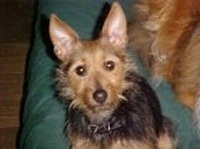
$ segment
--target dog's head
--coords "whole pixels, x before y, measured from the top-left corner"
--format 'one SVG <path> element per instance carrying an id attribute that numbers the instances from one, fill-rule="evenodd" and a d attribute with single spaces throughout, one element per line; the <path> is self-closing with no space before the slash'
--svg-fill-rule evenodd
<path id="1" fill-rule="evenodd" d="M 76 32 L 71 28 L 59 19 L 54 15 L 51 16 L 50 21 L 50 36 L 54 46 L 54 51 L 57 58 L 62 62 L 58 71 L 58 78 L 61 85 L 61 94 L 66 97 L 69 96 L 72 100 L 72 105 L 81 108 L 86 111 L 90 115 L 95 115 L 95 113 L 101 113 L 103 118 L 108 113 L 114 109 L 122 98 L 124 97 L 120 97 L 123 89 L 127 86 L 127 82 L 125 80 L 125 72 L 127 65 L 127 59 L 125 54 L 125 50 L 127 43 L 127 25 L 125 16 L 119 4 L 116 1 L 112 6 L 110 11 L 105 21 L 100 35 L 98 39 L 85 41 L 81 40 Z"/>

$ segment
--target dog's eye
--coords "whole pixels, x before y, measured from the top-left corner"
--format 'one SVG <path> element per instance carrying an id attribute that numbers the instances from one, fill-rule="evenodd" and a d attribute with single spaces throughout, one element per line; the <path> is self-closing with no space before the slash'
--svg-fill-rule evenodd
<path id="1" fill-rule="evenodd" d="M 76 67 L 75 71 L 77 75 L 82 76 L 84 76 L 86 74 L 86 70 L 85 66 L 81 65 L 77 67 Z"/>
<path id="2" fill-rule="evenodd" d="M 112 61 L 110 60 L 106 62 L 105 65 L 106 70 L 112 71 L 112 69 L 113 71 L 115 67 L 115 63 Z"/>

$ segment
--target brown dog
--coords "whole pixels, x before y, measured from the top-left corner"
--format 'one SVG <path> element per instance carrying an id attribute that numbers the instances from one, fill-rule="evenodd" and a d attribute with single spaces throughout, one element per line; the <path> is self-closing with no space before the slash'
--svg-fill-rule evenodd
<path id="1" fill-rule="evenodd" d="M 88 40 L 86 41 L 80 40 L 76 32 L 54 15 L 51 16 L 50 23 L 50 34 L 54 47 L 55 54 L 61 62 L 57 72 L 58 88 L 60 95 L 64 101 L 69 101 L 68 118 L 68 122 L 66 132 L 70 142 L 72 149 L 172 149 L 175 147 L 172 124 L 167 118 L 162 115 L 158 100 L 155 94 L 148 84 L 135 71 L 134 65 L 130 63 L 126 55 L 125 50 L 127 43 L 126 18 L 119 4 L 115 1 L 107 17 L 99 38 L 95 40 Z"/>
<path id="2" fill-rule="evenodd" d="M 200 0 L 138 0 L 133 9 L 134 11 L 134 17 L 133 22 L 130 28 L 130 42 L 133 47 L 137 49 L 144 63 L 151 72 L 153 76 L 153 78 L 157 80 L 164 79 L 168 81 L 172 86 L 181 102 L 185 105 L 191 109 L 194 109 L 197 98 L 197 92 L 200 91 Z M 200 105 L 194 110 L 200 111 Z"/>

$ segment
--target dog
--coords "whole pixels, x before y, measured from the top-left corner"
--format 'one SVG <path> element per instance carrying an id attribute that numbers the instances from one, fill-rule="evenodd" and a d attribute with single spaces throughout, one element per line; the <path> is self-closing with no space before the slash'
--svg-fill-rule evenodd
<path id="1" fill-rule="evenodd" d="M 144 64 L 151 73 L 152 74 L 152 78 L 156 84 L 165 79 L 172 87 L 181 103 L 190 109 L 196 111 L 196 117 L 200 120 L 200 105 L 198 99 L 199 99 L 200 83 L 200 14 L 200 0 L 138 0 L 134 5 L 133 10 L 134 18 L 133 18 L 129 28 L 130 44 L 132 47 L 136 48 Z"/>
<path id="2" fill-rule="evenodd" d="M 136 73 L 136 67 L 130 61 L 125 51 L 128 39 L 127 34 L 127 24 L 125 15 L 119 3 L 114 2 L 105 21 L 98 39 L 90 40 L 81 40 L 76 32 L 62 21 L 53 13 L 50 18 L 50 35 L 54 48 L 54 52 L 60 62 L 59 66 L 57 70 L 58 89 L 60 97 L 69 104 L 67 111 L 68 115 L 67 125 L 65 131 L 69 140 L 72 149 L 175 149 L 175 138 L 173 125 L 171 121 L 162 115 L 158 100 L 154 92 L 145 80 Z"/>

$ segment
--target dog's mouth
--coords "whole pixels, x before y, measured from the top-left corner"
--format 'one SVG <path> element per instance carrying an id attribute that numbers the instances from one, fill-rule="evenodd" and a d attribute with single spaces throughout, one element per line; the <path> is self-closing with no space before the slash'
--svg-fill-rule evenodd
<path id="1" fill-rule="evenodd" d="M 113 112 L 115 109 L 115 107 L 113 105 L 109 104 L 102 104 L 100 105 L 90 106 L 90 107 L 85 109 L 87 115 L 91 121 L 101 121 L 106 118 L 110 117 L 110 116 Z"/>

